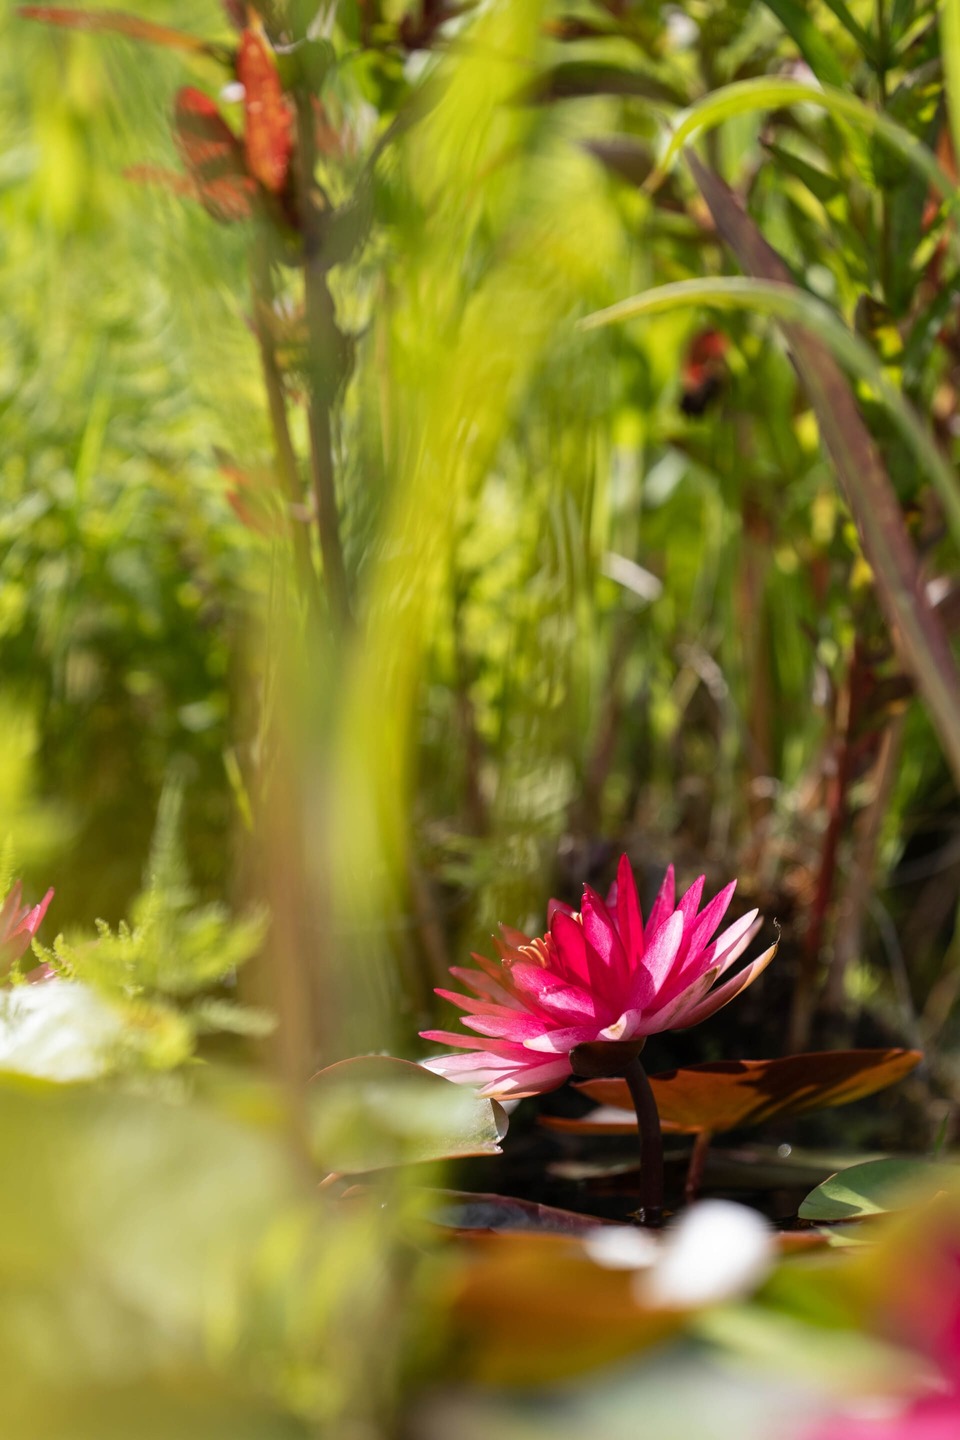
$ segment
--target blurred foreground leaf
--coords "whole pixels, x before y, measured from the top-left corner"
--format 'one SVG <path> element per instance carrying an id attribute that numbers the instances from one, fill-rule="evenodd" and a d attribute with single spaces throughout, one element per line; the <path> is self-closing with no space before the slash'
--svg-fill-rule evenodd
<path id="1" fill-rule="evenodd" d="M 634 1295 L 632 1270 L 607 1268 L 595 1263 L 577 1242 L 562 1235 L 507 1233 L 470 1239 L 456 1283 L 453 1316 L 463 1333 L 463 1353 L 469 1376 L 486 1382 L 516 1384 L 540 1383 L 587 1370 L 637 1352 L 681 1330 L 685 1317 L 682 1311 L 641 1308 Z"/>
<path id="2" fill-rule="evenodd" d="M 332 1173 L 353 1174 L 412 1163 L 500 1153 L 500 1142 L 507 1132 L 507 1115 L 496 1102 L 476 1097 L 473 1093 L 409 1061 L 370 1055 L 336 1063 L 315 1075 L 311 1089 L 311 1125 L 313 1149 L 324 1167 Z"/>
<path id="3" fill-rule="evenodd" d="M 206 1375 L 175 1373 L 158 1382 L 52 1388 L 39 1393 L 16 1379 L 4 1388 L 4 1440 L 128 1440 L 135 1435 L 138 1440 L 306 1440 L 307 1429 L 294 1418 L 280 1414 L 257 1397 L 211 1381 Z"/>
<path id="4" fill-rule="evenodd" d="M 250 1129 L 204 1106 L 166 1103 L 146 1096 L 50 1086 L 4 1076 L 0 1081 L 0 1162 L 17 1183 L 4 1185 L 0 1201 L 0 1388 L 3 1392 L 4 1436 L 27 1440 L 109 1440 L 135 1434 L 153 1440 L 208 1440 L 219 1436 L 269 1440 L 299 1433 L 277 1413 L 266 1387 L 231 1364 L 231 1352 L 244 1324 L 242 1303 L 271 1232 L 304 1198 L 278 1135 Z"/>

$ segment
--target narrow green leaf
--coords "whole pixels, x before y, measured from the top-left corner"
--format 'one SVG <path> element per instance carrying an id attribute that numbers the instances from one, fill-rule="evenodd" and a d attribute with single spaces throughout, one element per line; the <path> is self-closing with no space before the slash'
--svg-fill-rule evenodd
<path id="1" fill-rule="evenodd" d="M 834 50 L 806 9 L 794 0 L 763 0 L 768 9 L 772 11 L 792 38 L 817 78 L 823 82 L 842 88 L 845 83 L 845 72 Z"/>
<path id="2" fill-rule="evenodd" d="M 689 97 L 675 87 L 652 75 L 637 69 L 602 62 L 578 61 L 561 62 L 536 78 L 522 97 L 531 103 L 548 103 L 564 100 L 597 96 L 631 96 L 671 105 L 684 105 Z"/>
<path id="3" fill-rule="evenodd" d="M 783 170 L 798 179 L 822 204 L 826 204 L 840 194 L 843 188 L 838 180 L 784 148 L 771 142 L 765 142 L 764 148 Z"/>
<path id="4" fill-rule="evenodd" d="M 860 23 L 856 20 L 843 0 L 824 0 L 824 2 L 859 46 L 863 54 L 869 58 L 873 55 L 874 47 L 872 38 Z"/>
<path id="5" fill-rule="evenodd" d="M 812 105 L 825 110 L 835 118 L 850 122 L 856 127 L 881 139 L 927 179 L 930 184 L 954 209 L 958 202 L 957 188 L 929 149 L 912 134 L 883 113 L 872 109 L 857 97 L 830 87 L 819 88 L 793 80 L 760 78 L 735 82 L 709 94 L 678 117 L 657 169 L 650 176 L 645 187 L 650 193 L 657 188 L 684 148 L 695 136 L 716 127 L 729 119 L 760 110 L 769 110 L 800 104 Z M 956 253 L 960 255 L 960 239 L 953 235 L 951 242 Z"/>
<path id="6" fill-rule="evenodd" d="M 960 156 L 960 0 L 941 0 L 940 25 L 941 51 L 952 141 L 955 155 Z"/>
<path id="7" fill-rule="evenodd" d="M 891 18 L 891 37 L 895 42 L 900 40 L 913 19 L 916 6 L 915 0 L 894 0 Z"/>

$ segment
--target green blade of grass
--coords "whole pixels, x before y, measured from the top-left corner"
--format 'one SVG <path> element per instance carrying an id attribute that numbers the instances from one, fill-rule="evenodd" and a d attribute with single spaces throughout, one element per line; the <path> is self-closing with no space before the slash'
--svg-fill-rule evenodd
<path id="1" fill-rule="evenodd" d="M 955 155 L 960 157 L 960 0 L 941 0 L 940 21 L 941 54 L 943 67 L 951 136 Z"/>
<path id="2" fill-rule="evenodd" d="M 774 14 L 791 37 L 814 73 L 822 81 L 841 88 L 845 82 L 844 69 L 830 43 L 820 30 L 805 8 L 794 0 L 764 0 L 766 7 Z"/>
<path id="3" fill-rule="evenodd" d="M 836 119 L 845 121 L 884 141 L 913 168 L 923 175 L 938 194 L 953 208 L 957 203 L 957 188 L 931 151 L 902 126 L 881 112 L 874 110 L 853 95 L 828 87 L 820 88 L 792 80 L 761 77 L 732 83 L 709 94 L 678 117 L 659 163 L 643 187 L 650 193 L 658 187 L 686 145 L 697 135 L 714 128 L 729 119 L 760 110 L 771 110 L 799 104 L 811 105 L 825 110 Z"/>

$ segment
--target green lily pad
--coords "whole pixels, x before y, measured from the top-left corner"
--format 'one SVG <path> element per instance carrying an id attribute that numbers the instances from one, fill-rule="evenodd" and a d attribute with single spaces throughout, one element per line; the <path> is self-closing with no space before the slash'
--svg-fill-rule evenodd
<path id="1" fill-rule="evenodd" d="M 801 1204 L 798 1214 L 801 1219 L 826 1222 L 883 1214 L 929 1200 L 940 1191 L 960 1189 L 960 1165 L 937 1164 L 910 1158 L 882 1158 L 854 1165 L 829 1177 L 813 1190 Z"/>

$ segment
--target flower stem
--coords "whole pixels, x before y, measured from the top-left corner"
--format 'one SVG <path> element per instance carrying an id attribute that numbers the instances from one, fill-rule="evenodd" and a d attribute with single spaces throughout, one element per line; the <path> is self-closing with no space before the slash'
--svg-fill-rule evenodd
<path id="1" fill-rule="evenodd" d="M 641 1206 L 637 1217 L 640 1224 L 656 1229 L 662 1224 L 664 1187 L 663 1174 L 663 1150 L 660 1120 L 654 1096 L 645 1071 L 638 1057 L 634 1056 L 625 1063 L 623 1072 L 633 1103 L 639 1125 L 641 1157 Z"/>

